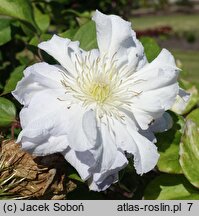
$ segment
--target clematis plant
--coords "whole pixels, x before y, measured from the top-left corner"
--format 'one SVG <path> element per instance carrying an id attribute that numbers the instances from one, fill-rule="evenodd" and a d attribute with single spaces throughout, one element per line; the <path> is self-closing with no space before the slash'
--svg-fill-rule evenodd
<path id="1" fill-rule="evenodd" d="M 155 142 L 154 132 L 167 130 L 172 124 L 172 119 L 165 111 L 171 108 L 174 103 L 179 92 L 179 88 L 177 80 L 179 71 L 172 55 L 169 51 L 163 49 L 156 59 L 148 64 L 142 44 L 138 41 L 130 23 L 115 15 L 105 15 L 97 10 L 93 18 L 96 24 L 98 48 L 86 52 L 79 47 L 79 42 L 60 37 L 55 35 L 48 41 L 38 44 L 39 48 L 45 51 L 61 64 L 51 65 L 44 62 L 35 64 L 25 69 L 23 78 L 13 92 L 14 97 L 24 106 L 20 113 L 22 129 L 17 141 L 22 144 L 22 148 L 36 155 L 42 156 L 58 152 L 62 153 L 65 158 L 77 171 L 83 180 L 87 181 L 91 190 L 99 191 L 107 189 L 111 184 L 118 181 L 118 172 L 128 164 L 127 156 L 134 158 L 134 165 L 137 173 L 142 174 L 148 172 L 154 168 L 157 163 L 159 156 Z"/>

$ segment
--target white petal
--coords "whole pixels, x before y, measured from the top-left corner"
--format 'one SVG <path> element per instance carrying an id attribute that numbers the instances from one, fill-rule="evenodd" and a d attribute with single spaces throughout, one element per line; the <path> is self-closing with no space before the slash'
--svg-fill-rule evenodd
<path id="1" fill-rule="evenodd" d="M 63 131 L 67 131 L 69 144 L 74 150 L 80 151 L 84 151 L 88 149 L 90 149 L 97 145 L 98 145 L 99 140 L 98 139 L 98 132 L 96 119 L 94 111 L 90 110 L 85 112 L 85 111 L 82 107 L 73 105 L 72 104 L 71 108 L 67 114 L 68 116 L 64 118 L 65 120 L 65 128 Z"/>
<path id="2" fill-rule="evenodd" d="M 34 94 L 31 99 L 31 100 L 28 105 L 23 108 L 20 113 L 20 118 L 21 124 L 23 129 L 27 127 L 32 121 L 38 121 L 42 118 L 46 117 L 46 121 L 41 121 L 42 125 L 41 126 L 39 122 L 37 126 L 36 124 L 32 129 L 36 129 L 41 130 L 39 129 L 44 129 L 44 125 L 47 120 L 47 122 L 52 122 L 51 116 L 47 116 L 50 115 L 54 116 L 53 120 L 54 119 L 59 118 L 59 114 L 61 110 L 65 110 L 65 102 L 58 100 L 59 97 L 65 96 L 62 90 L 56 90 L 46 89 L 36 94 Z"/>
<path id="3" fill-rule="evenodd" d="M 91 149 L 84 151 L 76 151 L 70 147 L 69 147 L 62 153 L 67 161 L 75 168 L 81 177 L 84 181 L 88 179 L 93 173 L 95 169 L 99 164 L 99 160 L 101 159 L 102 149 L 101 140 L 99 136 L 97 142 L 97 144 Z"/>
<path id="4" fill-rule="evenodd" d="M 112 15 L 106 15 L 98 11 L 97 10 L 93 18 L 93 19 L 96 23 L 97 36 L 98 46 L 101 53 L 101 54 L 109 52 L 113 55 L 114 54 L 122 49 L 125 50 L 130 47 L 134 44 L 131 31 L 131 23 L 124 20 L 118 16 Z"/>
<path id="5" fill-rule="evenodd" d="M 97 36 L 98 46 L 102 57 L 104 54 L 111 58 L 114 54 L 119 61 L 117 63 L 119 68 L 120 67 L 125 64 L 130 69 L 134 71 L 137 68 L 141 68 L 147 61 L 144 54 L 144 50 L 141 44 L 136 38 L 134 31 L 131 28 L 131 23 L 124 20 L 118 16 L 114 15 L 106 15 L 98 11 L 97 10 L 93 18 L 96 24 Z"/>
<path id="6" fill-rule="evenodd" d="M 90 191 L 91 190 L 99 192 L 102 191 L 106 190 L 109 186 L 110 188 L 110 185 L 117 182 L 118 180 L 118 174 L 114 174 L 107 176 L 105 180 L 101 183 L 99 184 L 92 179 L 94 178 L 90 178 L 88 181 Z"/>
<path id="7" fill-rule="evenodd" d="M 37 156 L 42 156 L 60 152 L 63 152 L 68 146 L 67 136 L 65 135 L 61 135 L 63 136 L 53 137 L 55 136 L 37 137 L 32 139 L 27 137 L 22 137 L 22 149 L 29 152 L 30 153 Z"/>
<path id="8" fill-rule="evenodd" d="M 178 74 L 179 74 L 179 70 L 176 66 L 173 57 L 171 53 L 165 49 L 163 49 L 156 59 L 149 64 L 145 65 L 141 70 L 137 71 L 134 75 L 134 85 L 135 91 L 139 92 L 142 91 L 146 91 L 161 88 L 165 86 L 171 85 L 177 82 Z"/>
<path id="9" fill-rule="evenodd" d="M 99 136 L 95 146 L 92 147 L 94 148 L 84 151 L 80 151 L 78 150 L 76 151 L 70 147 L 69 147 L 62 153 L 67 161 L 75 168 L 81 177 L 84 181 L 88 179 L 89 177 L 93 175 L 93 173 L 97 166 L 99 166 L 99 161 L 101 160 L 102 150 L 101 140 Z"/>
<path id="10" fill-rule="evenodd" d="M 127 70 L 132 71 L 138 71 L 145 66 L 148 62 L 144 52 L 144 48 L 140 42 L 140 41 L 136 39 L 136 36 L 134 36 L 133 39 L 136 45 L 128 49 L 128 55 Z"/>
<path id="11" fill-rule="evenodd" d="M 85 134 L 87 138 L 91 143 L 96 142 L 97 136 L 97 128 L 96 115 L 94 111 L 93 110 L 89 110 L 88 112 L 87 110 L 83 116 L 82 121 L 82 127 Z"/>
<path id="12" fill-rule="evenodd" d="M 30 103 L 28 108 L 23 108 L 26 110 L 21 113 L 21 118 L 24 118 L 23 123 L 24 128 L 19 137 L 18 141 L 22 140 L 23 143 L 23 137 L 35 138 L 40 137 L 45 137 L 50 135 L 55 136 L 67 135 L 67 139 L 69 144 L 74 150 L 83 151 L 93 148 L 96 145 L 98 145 L 98 138 L 96 121 L 95 116 L 92 110 L 86 111 L 79 105 L 74 104 L 69 108 L 67 108 L 67 104 L 65 101 L 61 101 L 57 99 L 56 91 L 53 92 L 45 90 L 40 94 L 34 96 Z M 88 125 L 88 119 L 91 122 Z"/>
<path id="13" fill-rule="evenodd" d="M 99 161 L 99 165 L 98 169 L 100 170 L 95 170 L 95 172 L 100 172 L 98 173 L 104 172 L 110 169 L 115 160 L 117 153 L 117 148 L 114 141 L 113 137 L 111 135 L 110 131 L 108 127 L 108 124 L 101 123 L 100 127 L 101 137 L 101 143 L 103 150 L 102 149 L 101 161 Z"/>
<path id="14" fill-rule="evenodd" d="M 173 83 L 175 84 L 170 85 L 157 89 L 144 92 L 142 92 L 139 96 L 135 97 L 134 97 L 133 101 L 135 105 L 135 108 L 140 109 L 146 111 L 155 113 L 155 112 L 159 113 L 161 110 L 163 111 L 167 110 L 171 108 L 175 101 L 175 99 L 178 93 L 179 88 L 178 83 Z M 154 119 L 156 119 L 155 115 L 154 117 L 153 115 Z M 158 115 L 157 118 L 159 117 Z"/>
<path id="15" fill-rule="evenodd" d="M 102 122 L 100 127 L 101 135 L 101 144 L 102 150 L 101 148 L 100 156 L 98 159 L 97 166 L 94 167 L 90 169 L 93 175 L 90 180 L 91 188 L 94 189 L 92 185 L 95 185 L 98 189 L 95 190 L 104 190 L 117 179 L 115 179 L 110 176 L 115 176 L 120 170 L 126 166 L 128 162 L 124 154 L 121 150 L 117 148 L 115 141 L 115 138 L 111 135 L 113 135 L 110 128 L 109 129 L 110 125 L 103 123 Z"/>
<path id="16" fill-rule="evenodd" d="M 62 153 L 67 161 L 76 169 L 83 181 L 87 180 L 90 177 L 91 173 L 89 172 L 90 166 L 89 166 L 90 164 L 83 163 L 81 159 L 82 158 L 84 157 L 88 159 L 88 163 L 92 163 L 93 162 L 95 163 L 95 161 L 93 161 L 93 158 L 89 153 L 90 152 L 81 152 L 81 157 L 79 158 L 77 157 L 76 152 L 69 147 Z"/>
<path id="17" fill-rule="evenodd" d="M 156 117 L 161 115 L 163 111 L 160 107 L 159 112 L 156 111 L 155 113 L 149 110 L 147 111 L 140 109 L 133 108 L 132 110 L 133 112 L 134 118 L 136 121 L 139 127 L 143 130 L 144 130 L 148 129 L 149 125 L 153 120 L 154 119 L 153 115 L 154 116 Z"/>
<path id="18" fill-rule="evenodd" d="M 100 186 L 104 185 L 104 182 L 107 186 L 107 182 L 106 181 L 109 177 L 110 176 L 114 176 L 119 173 L 119 171 L 125 167 L 128 163 L 128 161 L 125 156 L 123 152 L 120 150 L 118 150 L 115 158 L 114 161 L 109 169 L 104 171 L 100 173 L 94 173 L 93 176 L 93 180 Z M 112 182 L 111 182 L 109 178 L 109 187 L 115 180 L 114 178 Z M 104 190 L 103 188 L 102 190 Z"/>
<path id="19" fill-rule="evenodd" d="M 157 153 L 157 148 L 153 143 L 133 129 L 130 124 L 124 125 L 119 122 L 120 121 L 115 121 L 115 131 L 116 139 L 118 143 L 122 150 L 134 155 L 134 165 L 136 170 L 138 174 L 142 174 L 152 170 L 157 163 L 159 156 L 158 151 Z"/>
<path id="20" fill-rule="evenodd" d="M 151 142 L 143 136 L 138 133 L 139 132 L 134 131 L 131 136 L 132 136 L 138 148 L 138 151 L 134 153 L 134 165 L 137 173 L 140 174 L 146 173 L 153 169 L 156 165 L 158 161 L 159 155 L 157 151 L 157 147 Z"/>
<path id="21" fill-rule="evenodd" d="M 134 103 L 131 109 L 132 113 L 134 114 L 134 118 L 135 118 L 139 126 L 144 130 L 148 129 L 149 125 L 151 124 L 153 120 L 160 118 L 165 111 L 171 108 L 175 101 L 176 96 L 179 88 L 177 83 L 172 84 L 172 85 L 161 88 L 155 90 L 147 91 L 142 93 L 138 96 L 133 99 L 133 103 Z"/>
<path id="22" fill-rule="evenodd" d="M 133 138 L 130 135 L 128 131 L 125 123 L 122 123 L 117 120 L 115 120 L 114 123 L 115 140 L 116 140 L 117 147 L 122 149 L 123 151 L 132 152 L 130 153 L 135 152 L 137 151 L 137 147 L 134 142 Z"/>
<path id="23" fill-rule="evenodd" d="M 52 135 L 50 130 L 52 129 L 56 122 L 59 122 L 60 118 L 59 119 L 59 114 L 63 107 L 59 106 L 56 94 L 57 90 L 51 91 L 53 90 L 44 90 L 39 94 L 35 94 L 28 107 L 23 108 L 20 114 L 21 124 L 23 129 L 19 136 L 17 142 L 22 142 L 22 148 L 36 155 L 44 155 L 51 154 L 57 152 L 61 152 L 68 147 L 68 142 L 66 134 L 64 135 L 60 135 L 56 134 Z M 48 98 L 50 94 L 50 99 Z"/>
<path id="24" fill-rule="evenodd" d="M 79 42 L 74 42 L 68 39 L 59 37 L 60 36 L 54 35 L 51 39 L 45 42 L 40 43 L 38 46 L 41 49 L 45 51 L 50 55 L 56 59 L 66 70 L 72 74 L 74 74 L 76 70 L 75 69 L 75 63 L 74 61 L 76 57 L 75 58 L 76 54 L 78 57 L 83 52 L 79 47 Z"/>
<path id="25" fill-rule="evenodd" d="M 139 94 L 132 98 L 133 105 L 131 111 L 132 111 L 137 122 L 140 127 L 144 130 L 146 130 L 151 122 L 156 119 L 161 117 L 163 113 L 167 110 L 171 108 L 174 103 L 179 90 L 177 80 L 179 71 L 176 67 L 173 57 L 167 50 L 163 49 L 157 58 L 151 63 L 146 65 L 140 70 L 134 74 L 134 78 L 132 82 L 133 90 Z"/>
<path id="26" fill-rule="evenodd" d="M 15 90 L 12 93 L 17 100 L 22 104 L 25 105 L 29 104 L 30 101 L 34 94 L 38 93 L 46 89 L 58 89 L 62 88 L 61 81 L 63 79 L 62 75 L 62 71 L 63 71 L 61 67 L 56 65 L 50 65 L 46 63 L 37 63 L 25 69 L 24 74 L 24 78 L 20 81 L 18 83 Z"/>
<path id="27" fill-rule="evenodd" d="M 180 88 L 179 91 L 178 96 L 177 94 L 176 100 L 171 109 L 173 111 L 178 114 L 182 114 L 183 112 L 186 108 L 188 104 L 191 97 L 192 93 L 196 92 L 195 89 L 196 88 L 192 88 L 188 90 L 190 93 L 185 92 L 184 90 Z"/>
<path id="28" fill-rule="evenodd" d="M 140 135 L 144 136 L 146 138 L 153 143 L 156 143 L 157 141 L 157 140 L 154 134 L 150 129 L 150 126 L 149 129 L 145 130 L 139 130 Z"/>
<path id="29" fill-rule="evenodd" d="M 175 60 L 173 56 L 168 50 L 164 48 L 164 50 L 163 48 L 157 58 L 153 60 L 153 64 L 157 64 L 158 66 L 158 63 L 160 67 L 162 64 L 167 65 L 168 65 L 172 66 L 176 68 Z"/>
<path id="30" fill-rule="evenodd" d="M 97 173 L 93 172 L 93 176 L 89 179 L 88 178 L 89 188 L 92 190 L 97 191 L 101 191 L 105 190 L 112 184 L 117 182 L 118 180 L 118 175 L 119 171 L 123 169 L 128 163 L 128 161 L 122 151 L 118 150 L 114 162 L 110 168 L 100 173 Z"/>

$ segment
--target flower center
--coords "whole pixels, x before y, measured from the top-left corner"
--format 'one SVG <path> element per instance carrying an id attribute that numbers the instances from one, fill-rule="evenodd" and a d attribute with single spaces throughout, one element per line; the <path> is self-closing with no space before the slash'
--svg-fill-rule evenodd
<path id="1" fill-rule="evenodd" d="M 128 110 L 132 103 L 131 101 L 132 97 L 139 95 L 141 93 L 133 91 L 132 78 L 133 80 L 132 72 L 125 69 L 125 66 L 118 69 L 116 65 L 116 61 L 114 57 L 111 59 L 107 59 L 106 56 L 97 58 L 92 60 L 90 53 L 89 55 L 81 59 L 76 55 L 75 70 L 74 75 L 67 73 L 63 73 L 63 79 L 61 82 L 65 89 L 67 94 L 71 95 L 75 102 L 82 103 L 83 106 L 88 107 L 94 109 L 99 117 L 105 115 L 113 116 L 113 115 L 117 118 L 122 118 L 120 111 L 121 108 Z"/>
<path id="2" fill-rule="evenodd" d="M 99 83 L 93 83 L 90 88 L 89 91 L 91 95 L 97 102 L 102 103 L 108 98 L 110 92 L 110 88 L 108 84 L 101 82 L 97 82 Z"/>

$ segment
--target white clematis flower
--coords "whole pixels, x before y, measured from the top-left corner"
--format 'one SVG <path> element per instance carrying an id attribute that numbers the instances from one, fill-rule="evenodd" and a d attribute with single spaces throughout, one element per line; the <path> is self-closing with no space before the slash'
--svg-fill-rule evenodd
<path id="1" fill-rule="evenodd" d="M 45 155 L 57 152 L 61 152 L 69 163 L 76 169 L 83 180 L 88 180 L 90 189 L 98 191 L 104 190 L 118 180 L 118 172 L 126 166 L 128 162 L 126 155 L 133 155 L 135 168 L 138 174 L 143 174 L 153 169 L 157 162 L 159 155 L 154 144 L 155 139 L 153 132 L 167 124 L 165 119 L 170 119 L 164 112 L 171 108 L 179 91 L 177 80 L 179 70 L 176 66 L 173 56 L 165 48 L 153 62 L 148 63 L 141 44 L 136 38 L 135 32 L 131 28 L 131 24 L 114 15 L 105 15 L 97 10 L 93 18 L 96 24 L 98 45 L 99 49 L 94 49 L 90 51 L 85 51 L 79 48 L 79 43 L 54 35 L 50 41 L 39 43 L 39 48 L 45 51 L 56 59 L 61 65 L 50 65 L 46 63 L 37 63 L 27 68 L 24 72 L 24 77 L 18 84 L 13 94 L 18 101 L 24 106 L 20 114 L 21 124 L 23 129 L 18 138 L 18 142 L 22 143 L 22 148 L 36 155 Z M 153 129 L 148 128 L 155 121 Z"/>

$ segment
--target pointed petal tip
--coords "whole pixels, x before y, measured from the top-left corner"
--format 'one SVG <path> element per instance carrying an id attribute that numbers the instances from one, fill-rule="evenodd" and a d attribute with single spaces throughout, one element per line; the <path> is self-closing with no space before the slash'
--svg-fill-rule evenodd
<path id="1" fill-rule="evenodd" d="M 100 11 L 96 9 L 93 15 L 92 20 L 95 21 L 97 21 L 95 20 L 101 17 L 99 16 L 107 16 L 101 12 Z"/>
<path id="2" fill-rule="evenodd" d="M 156 59 L 154 60 L 159 59 L 157 60 L 162 61 L 166 64 L 176 68 L 177 70 L 181 71 L 181 69 L 176 66 L 176 64 L 175 59 L 173 55 L 170 51 L 165 48 L 163 48 Z"/>
<path id="3" fill-rule="evenodd" d="M 58 38 L 60 37 L 55 34 L 53 34 L 51 38 L 45 41 L 43 41 L 38 44 L 38 48 L 43 49 L 45 49 L 46 45 L 48 45 L 49 42 L 54 41 Z"/>

